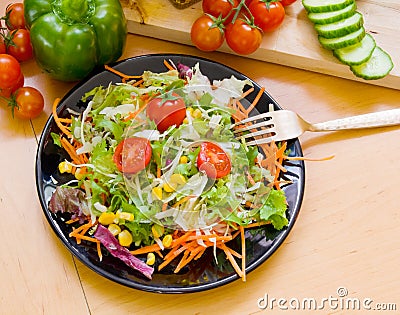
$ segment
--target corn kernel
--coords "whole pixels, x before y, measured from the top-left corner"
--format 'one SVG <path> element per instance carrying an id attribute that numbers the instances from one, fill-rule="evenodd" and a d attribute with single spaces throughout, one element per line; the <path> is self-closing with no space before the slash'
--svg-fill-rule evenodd
<path id="1" fill-rule="evenodd" d="M 152 190 L 153 196 L 159 200 L 163 199 L 162 198 L 162 188 L 160 187 L 154 187 Z"/>
<path id="2" fill-rule="evenodd" d="M 64 162 L 59 163 L 58 168 L 61 174 L 66 173 L 71 173 L 72 171 L 72 166 L 71 164 L 66 162 L 67 161 L 62 161 Z"/>
<path id="3" fill-rule="evenodd" d="M 184 118 L 183 121 L 184 124 L 188 124 L 189 122 L 190 121 L 186 118 Z"/>
<path id="4" fill-rule="evenodd" d="M 160 225 L 153 225 L 152 228 L 152 233 L 155 238 L 160 238 L 164 233 L 164 226 Z"/>
<path id="5" fill-rule="evenodd" d="M 172 244 L 172 235 L 170 234 L 166 234 L 168 235 L 165 235 L 162 241 L 162 244 L 165 246 L 163 247 L 169 248 Z"/>
<path id="6" fill-rule="evenodd" d="M 175 188 L 171 186 L 167 183 L 164 183 L 163 186 L 164 191 L 165 191 L 169 193 L 174 191 L 175 189 Z"/>
<path id="7" fill-rule="evenodd" d="M 124 212 L 118 211 L 116 215 L 117 219 L 122 220 L 132 221 L 134 220 L 134 216 L 133 214 L 128 212 Z"/>
<path id="8" fill-rule="evenodd" d="M 184 164 L 188 163 L 188 157 L 184 155 L 180 157 L 180 161 L 179 162 L 180 164 Z"/>
<path id="9" fill-rule="evenodd" d="M 127 230 L 122 230 L 118 235 L 118 240 L 121 246 L 128 247 L 130 246 L 133 240 L 132 234 Z"/>
<path id="10" fill-rule="evenodd" d="M 146 264 L 149 265 L 154 265 L 155 261 L 155 257 L 154 253 L 151 252 L 147 254 L 147 259 Z"/>
<path id="11" fill-rule="evenodd" d="M 176 185 L 182 185 L 186 183 L 186 181 L 185 177 L 181 174 L 172 174 L 170 178 L 170 182 L 168 183 L 172 186 Z"/>
<path id="12" fill-rule="evenodd" d="M 104 212 L 100 215 L 99 219 L 99 223 L 103 225 L 107 225 L 112 224 L 115 218 L 115 214 L 112 212 Z"/>
<path id="13" fill-rule="evenodd" d="M 85 175 L 85 171 L 82 169 L 81 168 L 77 168 L 74 175 L 77 180 L 79 180 L 83 179 Z"/>
<path id="14" fill-rule="evenodd" d="M 191 114 L 193 118 L 200 118 L 202 117 L 202 113 L 200 109 L 199 110 L 198 108 L 194 110 L 192 114 Z"/>
<path id="15" fill-rule="evenodd" d="M 121 231 L 121 229 L 119 225 L 113 223 L 108 226 L 108 230 L 115 236 L 119 234 Z"/>
<path id="16" fill-rule="evenodd" d="M 187 107 L 186 111 L 188 112 L 186 113 L 192 115 L 194 109 L 192 108 L 194 107 Z"/>

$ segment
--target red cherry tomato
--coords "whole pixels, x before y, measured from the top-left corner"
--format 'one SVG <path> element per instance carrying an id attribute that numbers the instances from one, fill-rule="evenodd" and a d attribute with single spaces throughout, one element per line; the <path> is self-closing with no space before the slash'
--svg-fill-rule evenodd
<path id="1" fill-rule="evenodd" d="M 282 23 L 285 17 L 285 10 L 282 4 L 278 1 L 267 1 L 267 2 L 260 0 L 252 0 L 249 5 L 249 9 L 254 17 L 254 23 L 265 32 L 271 32 L 278 28 Z"/>
<path id="2" fill-rule="evenodd" d="M 30 87 L 22 87 L 17 90 L 13 96 L 11 104 L 13 111 L 13 115 L 18 118 L 23 119 L 31 119 L 35 118 L 40 115 L 43 110 L 44 106 L 44 99 L 41 93 L 36 88 Z"/>
<path id="3" fill-rule="evenodd" d="M 118 144 L 116 148 L 113 156 L 113 160 L 119 170 L 124 173 L 128 173 L 133 174 L 138 172 L 144 169 L 149 163 L 151 159 L 152 151 L 151 145 L 148 139 L 139 137 L 133 137 L 131 138 L 127 138 L 123 140 Z"/>
<path id="4" fill-rule="evenodd" d="M 8 5 L 6 9 L 6 15 L 5 19 L 6 21 L 6 25 L 9 30 L 19 29 L 23 29 L 27 27 L 25 26 L 24 9 L 24 4 L 22 3 L 14 3 L 9 5 Z"/>
<path id="5" fill-rule="evenodd" d="M 211 142 L 203 142 L 200 146 L 200 151 L 197 157 L 197 166 L 199 170 L 205 172 L 209 178 L 217 179 L 225 176 L 229 174 L 231 170 L 231 162 L 229 157 L 221 147 Z"/>
<path id="6" fill-rule="evenodd" d="M 221 47 L 224 41 L 225 37 L 223 29 L 216 25 L 212 18 L 206 15 L 202 15 L 192 24 L 191 31 L 191 40 L 194 45 L 199 49 L 203 51 L 214 51 Z"/>
<path id="7" fill-rule="evenodd" d="M 229 24 L 226 28 L 225 34 L 227 43 L 230 48 L 235 52 L 242 55 L 247 55 L 252 53 L 258 49 L 262 41 L 262 35 L 259 29 L 240 19 L 236 19 L 234 23 Z"/>
<path id="8" fill-rule="evenodd" d="M 220 17 L 223 19 L 227 18 L 224 24 L 230 23 L 235 13 L 232 9 L 238 6 L 239 2 L 238 0 L 203 0 L 202 3 L 202 8 L 204 13 L 209 14 L 217 18 Z"/>
<path id="9" fill-rule="evenodd" d="M 6 52 L 6 44 L 5 44 L 3 36 L 0 35 L 0 54 L 5 54 Z"/>
<path id="10" fill-rule="evenodd" d="M 24 84 L 24 80 L 23 73 L 22 73 L 19 62 L 12 56 L 8 54 L 0 54 L 0 96 L 6 97 L 10 97 L 11 94 Z"/>
<path id="11" fill-rule="evenodd" d="M 12 31 L 11 32 L 11 37 L 13 44 L 8 46 L 8 53 L 13 56 L 20 62 L 26 61 L 32 58 L 33 56 L 33 49 L 31 43 L 30 34 L 28 30 L 24 29 L 20 29 Z"/>
<path id="12" fill-rule="evenodd" d="M 184 101 L 181 96 L 176 93 L 172 92 L 168 92 L 161 97 L 154 98 L 148 103 L 147 108 L 147 116 L 156 123 L 157 129 L 161 132 L 166 131 L 169 127 L 173 125 L 180 126 L 186 116 L 186 106 Z"/>
<path id="13" fill-rule="evenodd" d="M 284 6 L 288 6 L 294 3 L 295 2 L 297 1 L 295 0 L 281 0 L 281 4 Z"/>

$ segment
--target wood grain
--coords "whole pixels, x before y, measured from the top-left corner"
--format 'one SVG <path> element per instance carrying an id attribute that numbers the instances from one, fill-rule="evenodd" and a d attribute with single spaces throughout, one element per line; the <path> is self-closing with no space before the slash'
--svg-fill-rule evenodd
<path id="1" fill-rule="evenodd" d="M 265 35 L 260 48 L 254 53 L 246 57 L 259 60 L 312 71 L 370 84 L 400 89 L 400 37 L 398 33 L 400 26 L 400 4 L 395 1 L 386 0 L 382 1 L 360 0 L 357 3 L 358 9 L 364 16 L 366 31 L 373 35 L 378 45 L 388 52 L 391 56 L 395 65 L 390 74 L 383 79 L 375 80 L 364 80 L 356 77 L 347 66 L 342 64 L 333 56 L 331 51 L 322 48 L 318 41 L 317 36 L 312 24 L 308 19 L 300 1 L 296 2 L 287 8 L 287 12 L 284 22 L 279 29 L 274 32 Z M 190 38 L 190 32 L 191 26 L 195 19 L 202 14 L 201 2 L 183 10 L 178 10 L 167 0 L 121 0 L 128 22 L 128 29 L 131 33 L 143 35 L 187 45 L 192 45 Z M 225 43 L 218 51 L 234 54 Z"/>

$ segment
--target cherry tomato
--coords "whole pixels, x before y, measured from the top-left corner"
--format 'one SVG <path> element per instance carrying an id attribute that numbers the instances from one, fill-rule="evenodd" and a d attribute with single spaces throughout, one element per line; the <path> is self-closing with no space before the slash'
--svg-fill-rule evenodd
<path id="1" fill-rule="evenodd" d="M 118 144 L 116 148 L 113 156 L 113 160 L 119 170 L 124 173 L 128 173 L 133 174 L 138 172 L 144 169 L 149 163 L 151 159 L 152 151 L 151 145 L 148 139 L 139 137 L 133 137 L 131 138 L 127 138 L 123 140 Z"/>
<path id="2" fill-rule="evenodd" d="M 13 96 L 11 102 L 12 109 L 13 111 L 13 115 L 21 119 L 31 119 L 35 118 L 40 115 L 43 110 L 44 106 L 44 99 L 41 93 L 36 88 L 25 86 L 27 87 L 22 87 L 17 90 Z"/>
<path id="3" fill-rule="evenodd" d="M 5 44 L 3 36 L 2 37 L 0 33 L 0 54 L 5 54 L 6 52 L 6 44 Z"/>
<path id="4" fill-rule="evenodd" d="M 294 3 L 295 2 L 297 1 L 295 0 L 281 0 L 281 4 L 285 7 L 286 6 L 288 6 Z"/>
<path id="5" fill-rule="evenodd" d="M 194 45 L 199 49 L 203 51 L 214 51 L 218 49 L 223 44 L 225 36 L 223 29 L 219 27 L 211 17 L 206 15 L 202 15 L 192 24 L 191 31 L 191 40 Z"/>
<path id="6" fill-rule="evenodd" d="M 200 151 L 197 157 L 197 166 L 200 171 L 204 171 L 209 178 L 216 179 L 223 177 L 229 174 L 231 170 L 231 162 L 229 157 L 221 147 L 214 143 L 210 142 L 203 142 L 200 146 Z"/>
<path id="7" fill-rule="evenodd" d="M 237 19 L 232 25 L 232 23 L 227 26 L 225 33 L 228 46 L 235 52 L 242 55 L 247 55 L 252 53 L 258 49 L 262 41 L 262 35 L 259 29 L 245 21 L 241 19 Z"/>
<path id="8" fill-rule="evenodd" d="M 148 102 L 147 109 L 147 116 L 156 123 L 157 129 L 161 132 L 166 131 L 169 127 L 173 125 L 180 126 L 186 116 L 186 106 L 184 100 L 176 93 L 172 92 L 168 92 L 161 97 L 157 97 Z"/>
<path id="9" fill-rule="evenodd" d="M 202 8 L 204 13 L 209 14 L 217 18 L 220 17 L 223 19 L 227 18 L 224 24 L 230 23 L 233 17 L 235 12 L 231 10 L 239 5 L 239 1 L 237 0 L 203 0 L 202 3 Z"/>
<path id="10" fill-rule="evenodd" d="M 25 24 L 24 11 L 24 7 L 23 3 L 15 3 L 8 5 L 6 9 L 6 25 L 9 30 L 20 29 L 24 29 L 26 28 Z"/>
<path id="11" fill-rule="evenodd" d="M 249 9 L 254 17 L 254 23 L 261 29 L 265 32 L 271 32 L 278 28 L 282 23 L 285 17 L 285 10 L 283 6 L 279 0 L 252 0 L 249 5 Z"/>
<path id="12" fill-rule="evenodd" d="M 24 29 L 17 29 L 19 30 L 15 30 L 11 31 L 11 36 L 12 42 L 13 44 L 8 46 L 8 53 L 13 56 L 20 62 L 26 61 L 32 58 L 33 56 L 33 49 L 31 43 L 30 34 L 28 30 Z"/>
<path id="13" fill-rule="evenodd" d="M 8 97 L 17 89 L 23 85 L 24 80 L 22 71 L 21 70 L 19 62 L 12 56 L 8 54 L 0 54 L 0 96 Z M 21 84 L 22 81 L 22 85 Z"/>

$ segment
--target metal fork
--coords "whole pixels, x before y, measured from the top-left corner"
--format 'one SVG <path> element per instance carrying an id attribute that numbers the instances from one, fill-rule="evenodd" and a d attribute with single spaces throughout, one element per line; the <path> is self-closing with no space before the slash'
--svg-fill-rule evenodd
<path id="1" fill-rule="evenodd" d="M 279 141 L 293 139 L 298 137 L 306 131 L 316 132 L 327 131 L 332 131 L 380 127 L 396 125 L 400 124 L 400 108 L 354 116 L 313 124 L 306 121 L 296 113 L 288 110 L 280 110 L 268 112 L 247 118 L 233 125 L 234 133 L 238 135 L 238 138 L 245 138 L 243 139 L 253 138 L 254 140 L 248 142 L 249 145 L 257 145 L 274 141 Z M 246 131 L 250 131 L 250 133 L 242 133 Z"/>

